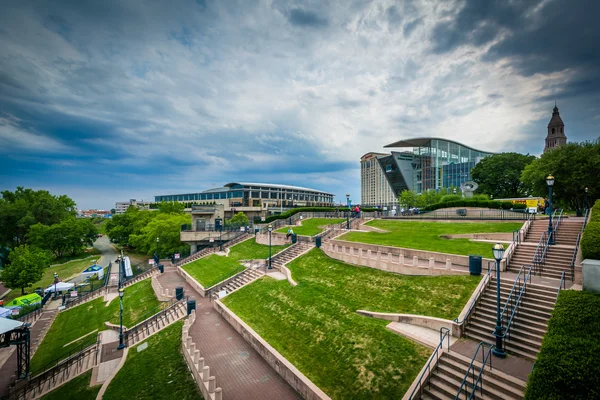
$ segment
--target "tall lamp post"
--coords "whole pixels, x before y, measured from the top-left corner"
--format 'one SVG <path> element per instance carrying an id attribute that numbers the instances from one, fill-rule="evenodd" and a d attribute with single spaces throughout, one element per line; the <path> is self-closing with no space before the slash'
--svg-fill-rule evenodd
<path id="1" fill-rule="evenodd" d="M 120 321 L 119 340 L 119 344 L 117 348 L 119 350 L 120 350 L 126 347 L 123 341 L 123 305 L 124 289 L 120 288 L 118 289 L 120 304 Z"/>
<path id="2" fill-rule="evenodd" d="M 586 187 L 585 190 L 585 206 L 586 210 L 589 210 L 588 192 L 588 187 Z"/>
<path id="3" fill-rule="evenodd" d="M 346 227 L 348 231 L 350 228 L 349 218 L 350 210 L 350 194 L 348 193 L 346 194 L 347 202 L 347 206 L 348 210 L 347 211 L 347 225 Z"/>
<path id="4" fill-rule="evenodd" d="M 553 210 L 552 203 L 552 192 L 553 186 L 555 179 L 552 175 L 548 175 L 546 179 L 549 191 L 549 223 L 548 230 L 549 244 L 553 245 L 554 243 L 555 245 L 554 239 L 552 223 L 552 214 Z"/>
<path id="5" fill-rule="evenodd" d="M 271 244 L 271 238 L 273 227 L 270 223 L 267 227 L 269 234 L 269 254 L 268 269 L 272 269 L 272 262 L 271 257 L 272 259 Z"/>
<path id="6" fill-rule="evenodd" d="M 503 347 L 503 330 L 502 326 L 500 306 L 501 306 L 500 287 L 500 261 L 502 260 L 503 256 L 505 250 L 503 245 L 497 242 L 493 247 L 493 254 L 496 261 L 496 266 L 497 304 L 497 319 L 494 334 L 496 337 L 496 344 L 493 350 L 494 355 L 500 358 L 506 358 L 506 353 Z"/>
<path id="7" fill-rule="evenodd" d="M 159 248 L 158 250 L 159 242 L 159 237 L 156 237 L 156 255 L 159 261 L 160 258 L 159 255 Z"/>
<path id="8" fill-rule="evenodd" d="M 59 281 L 59 277 L 57 273 L 55 271 L 54 276 L 54 300 L 58 299 L 57 298 L 57 284 Z"/>

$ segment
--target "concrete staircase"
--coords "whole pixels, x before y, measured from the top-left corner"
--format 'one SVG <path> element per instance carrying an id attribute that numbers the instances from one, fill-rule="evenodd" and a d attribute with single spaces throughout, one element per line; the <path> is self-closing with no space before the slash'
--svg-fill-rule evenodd
<path id="1" fill-rule="evenodd" d="M 225 290 L 227 294 L 228 294 L 250 283 L 263 276 L 264 276 L 264 273 L 258 270 L 249 268 L 242 273 L 238 275 L 233 279 L 228 282 L 221 288 L 218 290 Z"/>
<path id="2" fill-rule="evenodd" d="M 297 243 L 289 247 L 277 254 L 271 258 L 273 267 L 280 269 L 294 259 L 314 248 L 314 244 L 312 243 L 297 242 Z"/>
<path id="3" fill-rule="evenodd" d="M 450 399 L 454 399 L 458 392 L 462 382 L 472 360 L 456 352 L 451 351 L 443 353 L 430 379 L 429 384 L 425 384 L 421 395 L 421 399 L 437 399 L 441 400 Z M 500 400 L 511 399 L 523 399 L 525 388 L 525 382 L 495 369 L 490 370 L 489 365 L 487 365 L 482 375 L 483 385 L 479 386 L 483 388 L 483 396 L 478 390 L 475 398 Z M 476 376 L 481 369 L 481 362 L 475 362 L 474 367 Z M 465 395 L 463 393 L 460 398 Z"/>
<path id="4" fill-rule="evenodd" d="M 537 244 L 540 238 L 543 233 L 548 231 L 548 219 L 542 219 L 538 220 L 532 220 L 530 227 L 523 241 L 538 245 Z"/>
<path id="5" fill-rule="evenodd" d="M 214 253 L 214 249 L 212 248 L 206 248 L 193 254 L 183 259 L 176 263 L 176 266 L 182 267 L 182 266 L 192 262 L 198 259 Z"/>
<path id="6" fill-rule="evenodd" d="M 187 306 L 185 301 L 179 301 L 172 306 L 143 321 L 125 332 L 125 341 L 128 347 L 133 346 L 142 341 L 175 322 L 183 318 L 187 315 Z"/>
<path id="7" fill-rule="evenodd" d="M 511 337 L 505 339 L 505 346 L 506 350 L 518 356 L 531 360 L 535 360 L 540 349 L 543 336 L 547 330 L 547 324 L 555 304 L 557 289 L 540 285 L 533 284 L 528 282 L 526 289 L 510 329 Z M 477 341 L 484 341 L 490 343 L 495 343 L 495 337 L 492 333 L 496 324 L 496 280 L 494 276 L 484 291 L 476 307 L 475 312 L 466 325 L 465 335 Z M 501 304 L 504 305 L 514 283 L 511 279 L 501 279 Z"/>
<path id="8" fill-rule="evenodd" d="M 571 268 L 570 268 L 574 247 L 559 247 L 555 245 L 551 245 L 547 251 L 541 275 L 548 278 L 560 279 L 563 271 L 568 272 L 564 275 L 570 279 L 571 275 Z M 533 258 L 537 244 L 521 243 L 516 249 L 512 256 L 508 270 L 516 273 L 524 265 L 533 265 Z"/>
<path id="9" fill-rule="evenodd" d="M 567 219 L 562 220 L 557 230 L 555 240 L 555 244 L 560 245 L 576 246 L 577 238 L 583 227 L 583 220 L 576 221 Z"/>

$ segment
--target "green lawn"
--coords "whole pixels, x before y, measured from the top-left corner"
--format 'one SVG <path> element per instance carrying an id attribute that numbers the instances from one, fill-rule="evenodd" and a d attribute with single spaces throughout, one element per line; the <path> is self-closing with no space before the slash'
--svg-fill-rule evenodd
<path id="1" fill-rule="evenodd" d="M 91 380 L 92 370 L 91 370 L 75 378 L 56 389 L 45 395 L 40 399 L 45 400 L 95 400 L 102 385 L 98 385 L 90 388 L 89 385 Z"/>
<path id="2" fill-rule="evenodd" d="M 107 329 L 104 322 L 108 321 L 115 324 L 119 324 L 119 300 L 114 298 L 107 308 L 102 297 L 96 299 L 66 311 L 60 312 L 31 361 L 31 367 L 33 374 L 56 358 L 62 358 L 68 353 L 84 343 L 94 342 L 97 332 L 79 340 L 75 340 L 97 329 L 101 331 Z M 139 322 L 151 312 L 157 312 L 160 308 L 160 304 L 156 297 L 152 288 L 150 278 L 125 288 L 124 301 L 123 325 L 130 327 Z M 67 346 L 71 341 L 76 341 Z"/>
<path id="3" fill-rule="evenodd" d="M 510 232 L 522 228 L 522 223 L 508 222 L 488 222 L 482 223 L 438 222 L 395 221 L 389 220 L 373 220 L 366 224 L 389 232 L 348 232 L 337 239 L 372 244 L 415 249 L 463 255 L 475 254 L 490 258 L 492 257 L 492 243 L 480 242 L 473 242 L 468 239 L 444 239 L 439 235 L 478 233 L 503 232 Z"/>
<path id="4" fill-rule="evenodd" d="M 61 265 L 49 267 L 45 269 L 42 279 L 31 286 L 25 289 L 25 293 L 32 293 L 35 288 L 40 287 L 44 289 L 54 282 L 54 272 L 58 273 L 60 280 L 64 281 L 70 279 L 79 274 L 85 269 L 96 262 L 101 257 L 95 257 L 93 258 L 89 258 L 82 260 L 71 261 Z M 5 304 L 22 295 L 20 289 L 12 289 L 4 299 Z"/>
<path id="5" fill-rule="evenodd" d="M 202 258 L 181 267 L 187 272 L 205 288 L 208 288 L 246 269 L 236 260 L 228 257 L 213 254 Z"/>
<path id="6" fill-rule="evenodd" d="M 100 255 L 100 251 L 93 247 L 89 247 L 91 248 L 86 248 L 83 252 L 74 256 L 69 255 L 54 259 L 51 263 L 54 264 L 61 264 L 66 262 L 75 260 L 79 260 L 95 255 Z"/>
<path id="7" fill-rule="evenodd" d="M 244 270 L 244 268 L 238 260 L 265 259 L 269 257 L 269 246 L 256 243 L 255 239 L 249 239 L 232 247 L 227 257 L 216 255 L 211 255 L 199 259 L 182 267 L 187 272 L 199 282 L 204 288 L 208 288 Z M 272 255 L 276 254 L 290 245 L 271 246 Z"/>
<path id="8" fill-rule="evenodd" d="M 298 235 L 309 236 L 313 236 L 319 234 L 324 230 L 319 227 L 323 226 L 340 223 L 346 219 L 340 218 L 310 218 L 301 222 L 302 226 L 294 226 L 293 229 L 294 233 Z M 288 227 L 284 227 L 276 231 L 282 233 L 287 233 Z"/>
<path id="9" fill-rule="evenodd" d="M 419 314 L 451 319 L 457 317 L 480 280 L 480 277 L 458 276 L 423 277 L 398 275 L 370 268 L 354 266 L 331 259 L 317 248 L 288 265 L 299 286 L 293 287 L 286 281 L 278 281 L 265 277 L 233 293 L 223 300 L 230 308 L 332 398 L 345 399 L 401 398 L 431 354 L 431 350 L 393 333 L 385 328 L 388 322 L 358 315 L 355 311 L 362 308 L 373 311 Z"/>
<path id="10" fill-rule="evenodd" d="M 129 349 L 127 360 L 109 385 L 103 397 L 104 400 L 143 399 L 170 399 L 187 400 L 202 399 L 202 396 L 188 369 L 181 350 L 182 321 L 179 321 L 147 339 L 148 347 L 140 352 L 137 351 L 139 344 Z"/>

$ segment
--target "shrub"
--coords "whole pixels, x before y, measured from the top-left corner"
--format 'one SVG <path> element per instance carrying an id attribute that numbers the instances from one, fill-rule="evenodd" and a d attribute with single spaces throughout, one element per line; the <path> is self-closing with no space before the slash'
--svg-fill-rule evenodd
<path id="1" fill-rule="evenodd" d="M 425 211 L 431 211 L 436 210 L 441 208 L 462 207 L 476 207 L 496 209 L 515 210 L 522 210 L 526 208 L 526 204 L 515 204 L 508 202 L 503 202 L 499 201 L 476 199 L 470 198 L 468 199 L 461 199 L 444 202 L 433 204 L 423 209 Z"/>
<path id="2" fill-rule="evenodd" d="M 564 290 L 560 292 L 552 317 L 549 322 L 548 331 L 544 337 L 541 349 L 536 362 L 535 367 L 529 378 L 524 398 L 528 400 L 545 399 L 595 399 L 600 398 L 600 344 L 597 340 L 597 333 L 600 328 L 600 319 L 596 318 L 600 310 L 600 295 L 579 291 Z"/>
<path id="3" fill-rule="evenodd" d="M 453 195 L 445 195 L 441 198 L 440 203 L 445 203 L 453 201 L 459 201 L 463 198 L 462 197 L 461 195 L 457 195 L 451 194 Z"/>
<path id="4" fill-rule="evenodd" d="M 591 210 L 592 214 L 592 215 L 590 218 L 590 222 L 600 222 L 600 199 L 596 201 Z"/>
<path id="5" fill-rule="evenodd" d="M 600 222 L 589 222 L 586 227 L 583 236 L 581 240 L 581 247 L 583 259 L 595 259 L 600 260 Z"/>

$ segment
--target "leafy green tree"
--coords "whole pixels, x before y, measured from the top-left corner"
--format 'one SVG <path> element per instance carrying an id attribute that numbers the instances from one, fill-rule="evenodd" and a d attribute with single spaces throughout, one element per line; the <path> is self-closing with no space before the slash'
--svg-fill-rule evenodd
<path id="1" fill-rule="evenodd" d="M 598 177 L 600 169 L 600 143 L 583 142 L 585 143 L 569 143 L 548 151 L 525 168 L 521 176 L 524 183 L 532 187 L 534 196 L 547 196 L 548 190 L 545 178 L 549 175 L 553 175 L 555 179 L 553 190 L 553 204 L 573 209 L 584 207 L 585 187 L 588 187 L 588 193 L 590 205 L 600 196 L 600 186 Z"/>
<path id="2" fill-rule="evenodd" d="M 247 226 L 249 222 L 249 220 L 247 216 L 242 212 L 237 212 L 230 220 L 226 221 L 226 225 L 229 226 Z"/>
<path id="3" fill-rule="evenodd" d="M 521 179 L 521 175 L 525 167 L 535 160 L 535 156 L 516 153 L 502 153 L 491 156 L 485 158 L 475 165 L 471 172 L 472 179 L 479 185 L 477 192 L 492 195 L 496 198 L 505 198 L 524 197 L 529 195 L 533 189 L 530 183 L 524 183 Z"/>
<path id="4" fill-rule="evenodd" d="M 157 213 L 156 217 L 151 220 L 146 226 L 141 229 L 139 234 L 131 234 L 129 240 L 132 246 L 136 247 L 138 251 L 149 255 L 153 254 L 156 248 L 156 238 L 159 238 L 159 253 L 162 255 L 175 253 L 183 250 L 188 246 L 180 241 L 180 229 L 182 224 L 191 224 L 191 219 L 189 215 L 185 214 L 175 214 Z"/>
<path id="5" fill-rule="evenodd" d="M 157 206 L 158 210 L 163 213 L 169 213 L 178 214 L 183 212 L 185 208 L 185 204 L 184 203 L 174 202 L 161 202 L 157 204 Z"/>
<path id="6" fill-rule="evenodd" d="M 10 264 L 1 271 L 0 278 L 6 286 L 12 289 L 21 289 L 21 294 L 25 295 L 25 288 L 41 280 L 43 276 L 44 270 L 50 263 L 50 257 L 45 251 L 26 245 L 21 245 L 12 249 L 8 256 Z"/>
<path id="7" fill-rule="evenodd" d="M 16 192 L 6 191 L 1 192 L 0 205 L 0 248 L 7 247 L 11 249 L 21 244 L 27 243 L 27 235 L 30 227 L 38 223 L 49 225 L 60 223 L 64 218 L 75 215 L 75 202 L 65 195 L 57 196 L 51 195 L 48 191 L 42 190 L 35 191 L 31 189 L 26 189 L 18 186 Z"/>
<path id="8" fill-rule="evenodd" d="M 71 217 L 65 219 L 58 224 L 47 226 L 39 223 L 31 227 L 28 236 L 30 243 L 35 246 L 52 252 L 56 257 L 60 257 L 68 252 L 74 256 L 87 246 L 92 246 L 97 236 L 97 229 L 90 219 L 77 219 Z"/>
<path id="9" fill-rule="evenodd" d="M 141 231 L 152 219 L 160 214 L 160 212 L 152 211 L 140 210 L 134 207 L 129 207 L 125 213 L 113 216 L 106 224 L 106 231 L 112 242 L 124 245 L 130 245 L 130 235 L 139 235 Z"/>

